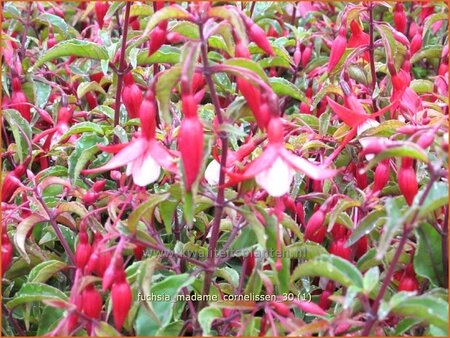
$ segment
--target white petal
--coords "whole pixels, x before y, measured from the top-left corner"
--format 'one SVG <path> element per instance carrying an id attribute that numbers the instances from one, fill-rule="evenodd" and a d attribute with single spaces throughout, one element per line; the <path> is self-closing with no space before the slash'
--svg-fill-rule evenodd
<path id="1" fill-rule="evenodd" d="M 295 171 L 290 168 L 288 164 L 278 157 L 275 161 L 271 167 L 255 176 L 256 182 L 266 190 L 271 196 L 278 197 L 282 196 L 289 192 L 290 186 L 292 182 Z"/>
<path id="2" fill-rule="evenodd" d="M 133 163 L 135 162 L 131 162 L 127 164 L 126 171 L 126 175 L 129 176 L 132 174 L 133 168 Z"/>
<path id="3" fill-rule="evenodd" d="M 371 119 L 367 119 L 366 121 L 357 127 L 357 135 L 359 135 L 363 133 L 365 131 L 371 128 L 374 128 L 380 125 L 378 121 Z"/>
<path id="4" fill-rule="evenodd" d="M 205 178 L 209 185 L 217 185 L 219 181 L 220 173 L 220 163 L 215 160 L 212 160 L 208 165 L 205 171 Z"/>
<path id="5" fill-rule="evenodd" d="M 132 169 L 133 180 L 135 184 L 142 187 L 154 182 L 158 179 L 161 171 L 160 165 L 148 154 L 143 155 L 146 157 L 140 157 L 133 162 Z"/>
<path id="6" fill-rule="evenodd" d="M 358 125 L 357 131 L 357 135 L 361 134 L 365 131 L 371 128 L 374 128 L 380 125 L 376 120 L 368 119 L 368 120 L 359 126 Z M 364 137 L 359 139 L 359 141 L 362 146 L 363 147 L 367 146 L 367 145 L 373 137 Z M 369 161 L 374 158 L 374 154 L 368 154 L 364 156 Z"/>

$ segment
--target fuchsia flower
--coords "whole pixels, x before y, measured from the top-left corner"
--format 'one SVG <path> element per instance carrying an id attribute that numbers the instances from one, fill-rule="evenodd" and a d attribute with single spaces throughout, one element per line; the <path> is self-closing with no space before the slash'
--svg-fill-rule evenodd
<path id="1" fill-rule="evenodd" d="M 139 114 L 141 121 L 141 133 L 133 140 L 129 143 L 109 146 L 98 146 L 100 150 L 112 153 L 118 153 L 107 164 L 99 168 L 83 170 L 82 174 L 91 174 L 114 169 L 122 166 L 127 165 L 126 174 L 133 176 L 134 183 L 139 186 L 145 186 L 154 182 L 159 178 L 162 167 L 172 172 L 176 172 L 176 162 L 174 156 L 155 139 L 156 126 L 155 118 L 156 116 L 156 105 L 154 100 L 153 93 L 148 91 L 140 108 Z"/>
<path id="2" fill-rule="evenodd" d="M 309 177 L 315 180 L 321 180 L 333 177 L 338 171 L 329 169 L 316 165 L 309 161 L 293 154 L 284 147 L 284 143 L 283 122 L 281 118 L 275 117 L 270 120 L 268 128 L 268 144 L 261 155 L 247 167 L 242 175 L 231 174 L 232 177 L 240 178 L 240 180 L 248 179 L 254 177 L 257 183 L 265 189 L 271 196 L 278 197 L 288 193 L 291 184 L 296 171 L 300 171 Z"/>
<path id="3" fill-rule="evenodd" d="M 331 48 L 327 72 L 331 72 L 336 66 L 339 62 L 341 58 L 344 53 L 347 46 L 346 31 L 346 27 L 345 23 L 342 23 L 341 27 L 340 27 L 338 35 L 332 43 Z"/>
<path id="4" fill-rule="evenodd" d="M 370 35 L 364 32 L 356 21 L 352 21 L 350 25 L 351 30 L 351 34 L 348 43 L 348 47 L 350 48 L 354 48 L 369 45 L 370 41 Z M 364 52 L 362 56 L 364 60 L 369 61 L 369 52 L 367 51 L 368 52 Z"/>

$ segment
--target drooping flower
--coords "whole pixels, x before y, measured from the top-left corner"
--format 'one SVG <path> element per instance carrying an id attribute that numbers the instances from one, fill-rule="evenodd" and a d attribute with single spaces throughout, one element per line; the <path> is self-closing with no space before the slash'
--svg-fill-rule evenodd
<path id="1" fill-rule="evenodd" d="M 125 272 L 122 269 L 117 275 L 116 279 L 112 286 L 111 291 L 112 308 L 115 326 L 117 330 L 121 330 L 126 319 L 131 306 L 132 300 L 132 292 L 129 284 L 126 278 Z"/>
<path id="2" fill-rule="evenodd" d="M 172 172 L 176 172 L 176 164 L 174 156 L 156 140 L 155 136 L 156 130 L 156 104 L 152 93 L 148 92 L 141 105 L 139 113 L 141 121 L 141 133 L 129 143 L 109 146 L 98 146 L 100 150 L 111 153 L 117 153 L 107 164 L 99 168 L 82 170 L 82 174 L 91 174 L 111 170 L 127 165 L 126 173 L 128 176 L 132 175 L 135 184 L 143 187 L 156 181 L 159 177 L 162 167 Z"/>
<path id="3" fill-rule="evenodd" d="M 346 25 L 342 23 L 341 29 L 340 27 L 338 35 L 332 43 L 331 48 L 329 61 L 327 71 L 331 72 L 339 62 L 341 58 L 344 53 L 347 46 L 346 31 Z"/>
<path id="4" fill-rule="evenodd" d="M 150 36 L 148 54 L 150 56 L 152 55 L 165 43 L 167 35 L 167 27 L 168 23 L 167 20 L 165 20 L 161 22 L 151 31 Z"/>
<path id="5" fill-rule="evenodd" d="M 141 90 L 135 83 L 131 71 L 124 75 L 124 86 L 122 92 L 122 99 L 128 113 L 131 118 L 135 118 L 139 116 L 140 107 L 143 100 L 143 96 Z"/>
<path id="6" fill-rule="evenodd" d="M 199 174 L 203 158 L 204 135 L 203 126 L 197 114 L 197 103 L 193 94 L 187 94 L 182 96 L 182 109 L 184 117 L 181 123 L 178 138 L 178 144 L 185 174 L 186 191 L 191 191 L 192 186 Z"/>
<path id="7" fill-rule="evenodd" d="M 284 143 L 283 122 L 281 118 L 277 117 L 273 117 L 269 122 L 268 133 L 268 144 L 261 155 L 248 166 L 242 175 L 230 175 L 236 178 L 240 177 L 240 180 L 254 177 L 257 183 L 265 189 L 271 196 L 280 197 L 288 192 L 296 171 L 300 171 L 310 178 L 317 180 L 321 180 L 332 177 L 337 173 L 336 170 L 328 169 L 322 166 L 316 165 L 309 161 L 301 157 L 294 155 L 285 148 Z"/>
<path id="8" fill-rule="evenodd" d="M 30 106 L 26 97 L 23 91 L 21 83 L 19 78 L 15 77 L 12 80 L 12 93 L 10 102 L 10 106 L 18 111 L 24 119 L 30 122 L 31 120 Z"/>
<path id="9" fill-rule="evenodd" d="M 352 21 L 350 25 L 351 30 L 351 34 L 349 38 L 348 45 L 349 48 L 354 48 L 369 45 L 370 41 L 370 35 L 364 32 L 356 21 Z M 364 60 L 369 61 L 369 51 L 365 51 L 362 56 Z"/>

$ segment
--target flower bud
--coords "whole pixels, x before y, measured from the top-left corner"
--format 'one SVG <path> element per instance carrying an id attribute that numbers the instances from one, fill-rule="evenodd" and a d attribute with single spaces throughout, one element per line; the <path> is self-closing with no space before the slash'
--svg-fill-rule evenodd
<path id="1" fill-rule="evenodd" d="M 435 134 L 431 132 L 426 132 L 422 134 L 417 141 L 417 144 L 424 149 L 425 149 L 432 145 L 434 141 L 435 137 Z"/>
<path id="2" fill-rule="evenodd" d="M 393 18 L 394 20 L 394 25 L 396 30 L 401 33 L 405 33 L 407 22 L 406 13 L 405 15 L 403 4 L 402 2 L 397 2 L 394 8 Z"/>
<path id="3" fill-rule="evenodd" d="M 367 251 L 368 249 L 368 236 L 363 236 L 357 241 L 356 246 L 355 254 L 355 258 L 358 259 L 364 255 Z"/>
<path id="4" fill-rule="evenodd" d="M 98 193 L 99 192 L 103 191 L 104 188 L 107 182 L 106 179 L 102 179 L 102 180 L 97 181 L 93 184 L 92 189 L 93 191 Z"/>
<path id="5" fill-rule="evenodd" d="M 413 165 L 412 159 L 408 158 L 402 158 L 400 169 L 398 171 L 398 181 L 400 190 L 408 204 L 408 205 L 412 205 L 414 198 L 418 191 L 418 184 L 416 174 Z"/>
<path id="6" fill-rule="evenodd" d="M 31 120 L 30 106 L 21 86 L 20 79 L 15 76 L 12 80 L 12 92 L 10 104 L 11 104 L 11 108 L 16 109 L 26 121 L 30 122 Z"/>
<path id="7" fill-rule="evenodd" d="M 123 277 L 119 278 L 119 280 L 112 285 L 111 292 L 111 296 L 113 312 L 114 321 L 116 329 L 120 331 L 122 328 L 127 316 L 131 306 L 132 298 L 132 292 L 130 286 L 125 278 L 125 274 L 122 270 Z"/>
<path id="8" fill-rule="evenodd" d="M 134 83 L 132 74 L 129 71 L 124 77 L 124 81 L 125 85 L 122 91 L 122 100 L 126 108 L 128 113 L 131 118 L 135 118 L 139 117 L 139 110 L 143 100 L 142 92 L 138 86 Z"/>
<path id="9" fill-rule="evenodd" d="M 250 276 L 252 273 L 255 267 L 256 263 L 255 255 L 253 251 L 252 251 L 244 258 L 246 261 L 245 270 L 244 272 L 245 276 Z"/>
<path id="10" fill-rule="evenodd" d="M 326 228 L 324 225 L 325 217 L 325 213 L 319 208 L 311 217 L 308 221 L 305 230 L 304 239 L 313 241 L 317 243 L 322 243 L 325 237 L 326 233 Z"/>
<path id="11" fill-rule="evenodd" d="M 415 276 L 408 276 L 406 275 L 400 280 L 398 288 L 398 291 L 417 291 L 419 288 L 419 284 Z"/>
<path id="12" fill-rule="evenodd" d="M 102 28 L 104 24 L 104 18 L 109 8 L 109 3 L 104 1 L 96 1 L 94 9 L 95 10 L 95 14 L 99 27 Z"/>
<path id="13" fill-rule="evenodd" d="M 148 53 L 149 56 L 153 55 L 165 42 L 166 41 L 167 29 L 167 20 L 160 22 L 152 31 L 150 34 L 149 48 Z"/>
<path id="14" fill-rule="evenodd" d="M 92 249 L 92 248 L 88 241 L 88 236 L 86 232 L 82 231 L 79 235 L 79 240 L 75 253 L 75 263 L 77 268 L 83 269 L 87 263 L 91 255 Z"/>
<path id="15" fill-rule="evenodd" d="M 284 303 L 279 302 L 275 301 L 273 301 L 270 303 L 272 308 L 280 315 L 284 317 L 289 317 L 291 313 L 289 307 L 289 306 Z"/>
<path id="16" fill-rule="evenodd" d="M 410 48 L 410 52 L 412 56 L 413 55 L 422 48 L 422 31 L 420 28 L 417 33 L 414 36 L 411 42 Z"/>
<path id="17" fill-rule="evenodd" d="M 249 40 L 253 42 L 266 53 L 272 56 L 274 55 L 274 52 L 270 43 L 263 29 L 252 21 L 252 20 L 245 16 L 244 17 L 244 22 L 246 26 L 249 39 Z"/>
<path id="18" fill-rule="evenodd" d="M 312 49 L 310 45 L 307 45 L 303 51 L 301 57 L 301 61 L 302 67 L 304 70 L 308 64 L 311 58 L 312 54 Z"/>
<path id="19" fill-rule="evenodd" d="M 374 179 L 373 192 L 377 192 L 382 190 L 388 182 L 389 180 L 389 160 L 385 160 L 378 163 L 374 175 Z"/>
<path id="20" fill-rule="evenodd" d="M 339 62 L 341 58 L 344 53 L 347 46 L 346 32 L 346 28 L 344 23 L 340 29 L 338 35 L 333 42 L 331 46 L 328 68 L 327 67 L 327 72 L 330 73 L 335 67 Z"/>
<path id="21" fill-rule="evenodd" d="M 82 292 L 82 310 L 85 315 L 93 319 L 98 319 L 100 316 L 103 304 L 102 302 L 102 298 L 98 290 L 94 286 L 93 284 L 89 284 Z"/>
<path id="22" fill-rule="evenodd" d="M 330 247 L 329 252 L 334 255 L 342 258 L 349 261 L 351 260 L 351 248 L 347 247 L 346 248 L 346 244 L 347 238 L 344 237 L 339 239 L 332 242 Z"/>
<path id="23" fill-rule="evenodd" d="M 12 261 L 13 253 L 13 247 L 10 241 L 9 237 L 5 229 L 2 232 L 1 251 L 2 259 L 2 263 L 1 267 L 2 271 L 2 277 L 4 274 L 8 269 Z"/>
<path id="24" fill-rule="evenodd" d="M 332 294 L 333 293 L 327 290 L 324 290 L 321 294 L 319 300 L 319 305 L 322 309 L 326 311 L 327 310 L 331 307 L 332 303 L 332 302 L 329 298 Z"/>

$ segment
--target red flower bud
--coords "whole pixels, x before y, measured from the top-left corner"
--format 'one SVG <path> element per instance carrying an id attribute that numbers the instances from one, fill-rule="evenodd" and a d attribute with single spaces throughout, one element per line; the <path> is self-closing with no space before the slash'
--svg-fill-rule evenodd
<path id="1" fill-rule="evenodd" d="M 327 290 L 324 290 L 321 294 L 319 300 L 319 305 L 323 310 L 327 310 L 331 307 L 332 303 L 332 302 L 329 298 L 332 294 L 333 293 Z"/>
<path id="2" fill-rule="evenodd" d="M 298 68 L 299 65 L 302 59 L 302 55 L 299 42 L 298 44 L 297 42 L 295 49 L 293 57 L 294 65 Z"/>
<path id="3" fill-rule="evenodd" d="M 347 238 L 343 237 L 345 238 L 342 238 L 332 242 L 330 247 L 329 252 L 334 255 L 342 258 L 349 261 L 351 260 L 351 248 L 347 247 L 346 248 L 346 244 Z"/>
<path id="4" fill-rule="evenodd" d="M 124 81 L 125 85 L 122 91 L 122 99 L 128 113 L 131 118 L 135 118 L 139 117 L 139 110 L 143 100 L 142 92 L 138 86 L 134 83 L 132 74 L 129 71 L 124 77 Z"/>
<path id="5" fill-rule="evenodd" d="M 301 58 L 301 60 L 302 68 L 306 68 L 306 67 L 310 60 L 312 55 L 312 49 L 310 45 L 306 46 L 302 53 Z"/>
<path id="6" fill-rule="evenodd" d="M 362 238 L 357 241 L 356 246 L 355 254 L 355 258 L 358 259 L 364 255 L 367 252 L 368 248 L 368 238 L 367 236 L 363 236 Z"/>
<path id="7" fill-rule="evenodd" d="M 385 160 L 378 163 L 374 175 L 374 180 L 373 191 L 376 192 L 381 191 L 389 181 L 389 160 Z"/>
<path id="8" fill-rule="evenodd" d="M 98 259 L 96 262 L 95 268 L 94 270 L 97 275 L 101 277 L 103 277 L 105 273 L 105 272 L 110 265 L 112 259 L 112 255 L 111 251 L 107 250 L 109 251 L 102 252 L 98 254 Z"/>
<path id="9" fill-rule="evenodd" d="M 368 185 L 368 180 L 367 173 L 360 170 L 364 167 L 363 166 L 360 162 L 355 168 L 355 176 L 357 183 L 358 188 L 363 189 L 365 189 Z"/>
<path id="10" fill-rule="evenodd" d="M 419 288 L 419 284 L 417 280 L 414 276 L 404 276 L 400 281 L 398 288 L 398 291 L 417 291 Z"/>
<path id="11" fill-rule="evenodd" d="M 319 208 L 311 217 L 308 221 L 305 230 L 304 239 L 313 241 L 317 243 L 322 243 L 325 237 L 326 233 L 326 228 L 324 225 L 325 217 L 325 213 Z"/>
<path id="12" fill-rule="evenodd" d="M 417 141 L 417 144 L 424 149 L 427 148 L 433 144 L 435 137 L 434 133 L 430 132 L 425 132 L 427 133 L 422 134 Z"/>
<path id="13" fill-rule="evenodd" d="M 406 14 L 405 14 L 404 10 L 403 3 L 399 2 L 397 2 L 394 8 L 393 18 L 394 20 L 394 25 L 396 30 L 401 33 L 405 33 L 407 22 Z"/>
<path id="14" fill-rule="evenodd" d="M 8 269 L 12 261 L 13 253 L 13 247 L 11 243 L 8 235 L 4 228 L 2 234 L 1 248 L 2 262 L 1 268 L 2 270 L 2 277 L 4 274 Z"/>
<path id="15" fill-rule="evenodd" d="M 61 107 L 58 112 L 57 119 L 57 123 L 60 124 L 68 124 L 69 122 L 73 117 L 74 107 L 72 106 L 64 106 L 66 107 Z"/>
<path id="16" fill-rule="evenodd" d="M 331 231 L 331 233 L 334 241 L 335 240 L 336 240 L 344 238 L 347 234 L 347 228 L 343 225 L 336 223 L 333 227 Z"/>
<path id="17" fill-rule="evenodd" d="M 98 103 L 97 97 L 95 93 L 91 92 L 87 92 L 85 95 L 86 101 L 88 105 L 89 109 L 93 109 L 97 107 Z"/>
<path id="18" fill-rule="evenodd" d="M 106 179 L 101 180 L 97 181 L 93 184 L 92 189 L 95 192 L 99 192 L 103 191 L 104 188 L 107 182 Z"/>
<path id="19" fill-rule="evenodd" d="M 144 99 L 140 107 L 139 111 L 139 115 L 141 122 L 141 127 L 143 136 L 149 140 L 154 139 L 156 132 L 156 122 L 157 108 L 153 93 L 149 90 L 145 95 Z"/>
<path id="20" fill-rule="evenodd" d="M 188 117 L 182 120 L 179 132 L 178 142 L 186 178 L 186 187 L 187 191 L 190 191 L 192 186 L 198 175 L 201 167 L 203 156 L 203 149 L 204 137 L 203 126 L 199 119 L 194 117 Z"/>
<path id="21" fill-rule="evenodd" d="M 148 55 L 150 56 L 154 53 L 165 43 L 167 34 L 167 20 L 163 20 L 165 21 L 160 22 L 152 31 L 150 34 L 150 37 Z"/>
<path id="22" fill-rule="evenodd" d="M 87 232 L 83 231 L 79 233 L 79 240 L 75 253 L 75 263 L 77 268 L 83 269 L 87 263 L 90 257 L 92 250 L 92 248 L 88 241 L 88 237 Z"/>
<path id="23" fill-rule="evenodd" d="M 145 249 L 145 247 L 141 245 L 136 245 L 134 249 L 133 250 L 134 255 L 136 259 L 137 260 L 141 260 L 143 256 Z"/>
<path id="24" fill-rule="evenodd" d="M 97 200 L 99 196 L 99 194 L 94 192 L 88 192 L 82 196 L 82 202 L 86 205 L 90 205 L 94 204 Z"/>
<path id="25" fill-rule="evenodd" d="M 417 32 L 414 36 L 411 42 L 410 48 L 410 52 L 412 56 L 413 55 L 422 48 L 422 30 L 420 29 L 419 28 Z"/>
<path id="26" fill-rule="evenodd" d="M 123 276 L 116 282 L 112 285 L 111 292 L 111 296 L 113 312 L 114 321 L 116 329 L 120 331 L 125 321 L 131 306 L 132 298 L 132 292 L 130 287 L 125 277 L 125 273 L 122 271 Z"/>
<path id="27" fill-rule="evenodd" d="M 280 315 L 284 317 L 289 317 L 291 313 L 290 312 L 289 306 L 284 303 L 282 303 L 275 301 L 273 301 L 270 303 L 272 308 Z"/>
<path id="28" fill-rule="evenodd" d="M 339 62 L 341 58 L 344 53 L 347 46 L 346 33 L 346 29 L 345 24 L 343 24 L 339 31 L 338 35 L 333 42 L 331 46 L 331 49 L 329 61 L 327 72 L 331 72 Z"/>
<path id="29" fill-rule="evenodd" d="M 418 191 L 418 184 L 416 174 L 413 166 L 412 159 L 408 158 L 402 158 L 401 166 L 398 172 L 398 181 L 400 190 L 408 204 L 412 205 L 414 198 Z"/>
<path id="30" fill-rule="evenodd" d="M 27 159 L 13 170 L 7 174 L 2 183 L 2 191 L 1 195 L 2 199 L 2 202 L 8 202 L 11 198 L 15 191 L 19 188 L 21 183 L 20 178 L 24 175 L 31 160 L 31 157 L 27 157 Z"/>
<path id="31" fill-rule="evenodd" d="M 252 273 L 255 267 L 256 261 L 254 252 L 252 251 L 244 258 L 246 261 L 245 270 L 244 272 L 245 276 L 250 276 Z"/>
<path id="32" fill-rule="evenodd" d="M 97 1 L 95 4 L 95 9 L 94 7 L 96 18 L 97 18 L 97 22 L 100 28 L 102 28 L 104 24 L 104 18 L 109 8 L 109 3 L 107 2 L 101 1 Z"/>
<path id="33" fill-rule="evenodd" d="M 100 316 L 103 304 L 101 295 L 100 295 L 99 291 L 95 288 L 93 284 L 89 284 L 82 292 L 82 310 L 85 315 L 93 319 L 98 319 Z"/>
<path id="34" fill-rule="evenodd" d="M 253 42 L 266 53 L 272 56 L 274 55 L 274 52 L 270 43 L 263 29 L 252 21 L 252 20 L 245 16 L 244 17 L 244 22 L 246 26 L 249 39 L 249 40 Z"/>
<path id="35" fill-rule="evenodd" d="M 16 109 L 20 113 L 23 118 L 29 122 L 31 121 L 30 104 L 29 106 L 28 101 L 22 89 L 21 83 L 19 78 L 15 77 L 12 80 L 12 92 L 10 104 L 11 104 L 11 108 Z"/>

